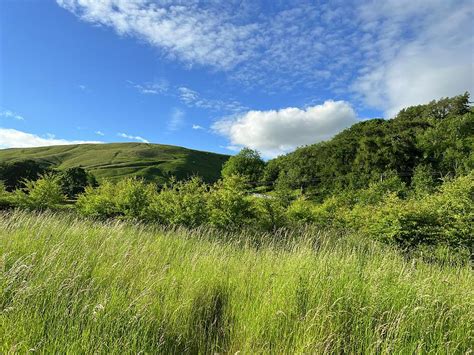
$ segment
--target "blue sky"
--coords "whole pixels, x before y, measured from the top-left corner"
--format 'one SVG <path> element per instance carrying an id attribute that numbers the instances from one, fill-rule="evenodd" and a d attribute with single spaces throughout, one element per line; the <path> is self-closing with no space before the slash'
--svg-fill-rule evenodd
<path id="1" fill-rule="evenodd" d="M 0 148 L 99 141 L 104 142 L 138 141 L 178 145 L 217 152 L 232 153 L 244 145 L 257 149 L 267 158 L 290 151 L 298 146 L 324 140 L 361 119 L 376 117 L 393 117 L 401 107 L 473 90 L 474 6 L 470 0 L 304 1 L 268 1 L 78 0 L 0 0 Z"/>

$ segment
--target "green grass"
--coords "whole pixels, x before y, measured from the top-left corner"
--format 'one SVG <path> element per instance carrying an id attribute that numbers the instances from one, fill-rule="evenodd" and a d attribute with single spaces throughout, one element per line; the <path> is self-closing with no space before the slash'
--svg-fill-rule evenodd
<path id="1" fill-rule="evenodd" d="M 5 162 L 32 159 L 50 164 L 54 167 L 61 169 L 80 166 L 94 174 L 99 180 L 105 178 L 116 180 L 132 176 L 142 177 L 149 181 L 161 182 L 166 181 L 171 175 L 181 179 L 194 175 L 198 175 L 208 182 L 214 182 L 219 178 L 222 165 L 230 156 L 213 153 L 193 150 L 175 146 L 139 143 L 112 143 L 108 144 L 91 144 L 56 146 L 33 148 L 0 149 L 0 161 Z"/>
<path id="2" fill-rule="evenodd" d="M 118 222 L 101 223 L 83 220 L 71 215 L 37 214 L 25 212 L 5 212 L 0 215 L 0 353 L 36 351 L 43 353 L 154 353 L 158 352 L 223 353 L 324 353 L 469 353 L 473 350 L 474 294 L 474 277 L 470 267 L 449 267 L 406 260 L 394 250 L 354 235 L 305 232 L 297 241 L 289 235 L 262 236 L 258 248 L 250 236 L 236 235 L 219 238 L 210 231 L 167 230 Z"/>

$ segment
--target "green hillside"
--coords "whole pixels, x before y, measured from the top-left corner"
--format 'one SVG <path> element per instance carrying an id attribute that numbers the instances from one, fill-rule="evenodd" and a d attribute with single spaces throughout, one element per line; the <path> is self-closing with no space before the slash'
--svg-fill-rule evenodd
<path id="1" fill-rule="evenodd" d="M 181 147 L 166 145 L 138 143 L 111 143 L 109 144 L 90 144 L 55 146 L 32 148 L 17 148 L 0 150 L 0 162 L 8 162 L 31 159 L 49 164 L 54 168 L 61 169 L 80 166 L 92 173 L 100 180 L 106 178 L 113 180 L 131 176 L 142 177 L 149 181 L 162 182 L 173 176 L 183 178 L 193 175 L 200 175 L 205 181 L 212 182 L 219 178 L 222 165 L 229 157 L 225 155 L 188 149 Z"/>

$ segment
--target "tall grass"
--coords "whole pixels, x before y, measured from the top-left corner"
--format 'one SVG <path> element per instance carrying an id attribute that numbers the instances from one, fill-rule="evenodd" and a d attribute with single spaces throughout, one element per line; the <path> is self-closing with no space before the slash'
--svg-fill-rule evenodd
<path id="1" fill-rule="evenodd" d="M 407 260 L 395 250 L 357 236 L 307 232 L 296 240 L 287 234 L 288 243 L 275 243 L 275 238 L 255 244 L 249 236 L 229 235 L 224 239 L 214 238 L 212 230 L 168 230 L 116 222 L 99 223 L 64 215 L 13 212 L 0 214 L 0 349 L 1 353 L 35 351 L 41 352 L 130 353 L 180 352 L 201 353 L 271 352 L 280 353 L 460 353 L 473 352 L 474 277 L 469 266 L 450 267 Z"/>

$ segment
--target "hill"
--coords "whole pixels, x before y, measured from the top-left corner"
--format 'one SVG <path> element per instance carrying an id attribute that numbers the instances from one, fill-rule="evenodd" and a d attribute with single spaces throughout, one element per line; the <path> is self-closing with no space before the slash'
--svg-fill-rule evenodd
<path id="1" fill-rule="evenodd" d="M 55 146 L 31 148 L 16 148 L 0 150 L 0 162 L 10 162 L 29 159 L 45 163 L 59 170 L 74 167 L 82 167 L 96 176 L 100 180 L 106 178 L 116 180 L 125 177 L 136 176 L 141 177 L 148 181 L 163 182 L 174 176 L 179 179 L 194 175 L 198 175 L 208 182 L 213 182 L 219 178 L 222 165 L 230 156 L 188 149 L 176 146 L 139 143 L 110 143 L 108 144 L 90 144 Z"/>

